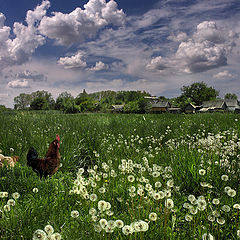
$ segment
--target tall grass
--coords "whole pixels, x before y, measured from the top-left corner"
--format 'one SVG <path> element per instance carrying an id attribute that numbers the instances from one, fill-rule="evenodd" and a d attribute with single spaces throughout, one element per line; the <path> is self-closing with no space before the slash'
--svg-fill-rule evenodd
<path id="1" fill-rule="evenodd" d="M 0 168 L 0 192 L 7 192 L 9 196 L 0 198 L 0 239 L 32 239 L 35 231 L 49 225 L 53 226 L 55 232 L 61 233 L 62 239 L 86 239 L 90 237 L 94 239 L 197 239 L 204 238 L 205 234 L 210 234 L 216 239 L 237 239 L 239 232 L 239 210 L 236 204 L 240 204 L 239 173 L 240 144 L 238 140 L 240 132 L 240 116 L 233 114 L 217 114 L 175 115 L 171 114 L 151 115 L 93 114 L 65 115 L 58 113 L 51 114 L 22 112 L 15 115 L 0 115 L 0 148 L 3 155 L 8 156 L 19 155 L 21 161 L 13 168 Z M 31 169 L 26 166 L 26 155 L 30 146 L 34 146 L 38 150 L 39 156 L 44 156 L 50 143 L 55 137 L 56 133 L 60 135 L 61 143 L 60 149 L 62 166 L 56 174 L 50 178 L 40 179 Z M 15 191 L 21 195 L 15 201 L 15 206 L 5 207 Z M 111 209 L 99 209 L 98 204 L 100 200 L 111 203 Z M 110 224 L 117 220 L 122 220 L 126 228 L 119 228 Z M 197 201 L 189 201 L 189 195 L 194 195 Z M 78 210 L 79 216 L 75 218 L 70 214 Z M 230 189 L 237 191 L 235 196 L 230 196 Z M 219 204 L 213 204 L 213 199 L 219 199 Z M 229 176 L 227 181 L 222 180 L 223 175 Z M 160 193 L 164 194 L 163 198 L 156 199 Z M 86 169 L 84 173 L 80 173 L 82 168 Z M 168 204 L 172 199 L 174 206 Z M 160 182 L 161 186 L 157 187 L 156 182 Z M 151 219 L 156 214 L 157 220 Z M 105 227 L 103 218 L 107 221 Z M 97 199 L 93 201 L 96 193 Z"/>

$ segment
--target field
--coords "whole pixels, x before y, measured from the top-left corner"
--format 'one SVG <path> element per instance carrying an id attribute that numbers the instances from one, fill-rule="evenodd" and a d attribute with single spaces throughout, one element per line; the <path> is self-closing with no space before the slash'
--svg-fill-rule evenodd
<path id="1" fill-rule="evenodd" d="M 158 115 L 88 114 L 68 115 L 58 114 L 20 112 L 16 114 L 0 114 L 0 148 L 4 156 L 20 155 L 20 162 L 13 168 L 0 168 L 0 239 L 15 240 L 30 239 L 163 239 L 240 239 L 240 233 L 240 183 L 240 115 L 215 113 L 211 114 L 181 115 L 166 114 Z M 61 167 L 55 175 L 46 179 L 41 179 L 26 164 L 26 155 L 30 146 L 34 146 L 42 157 L 46 152 L 49 144 L 55 137 L 57 132 L 61 138 Z"/>

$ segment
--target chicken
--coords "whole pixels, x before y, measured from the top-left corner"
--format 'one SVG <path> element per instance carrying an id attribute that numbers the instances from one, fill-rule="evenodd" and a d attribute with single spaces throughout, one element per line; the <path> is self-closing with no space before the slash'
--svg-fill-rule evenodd
<path id="1" fill-rule="evenodd" d="M 0 155 L 0 167 L 3 167 L 5 164 L 8 168 L 8 166 L 13 167 L 14 167 L 17 162 L 19 161 L 19 157 L 18 156 L 14 156 L 10 157 L 2 155 L 1 153 Z"/>
<path id="2" fill-rule="evenodd" d="M 45 177 L 49 175 L 50 176 L 51 176 L 56 173 L 60 165 L 60 155 L 59 151 L 60 145 L 60 138 L 58 134 L 57 133 L 56 137 L 57 138 L 50 143 L 50 144 L 47 152 L 45 158 L 40 159 L 36 150 L 32 147 L 29 150 L 27 156 L 27 165 L 31 167 L 36 172 L 40 175 L 40 177 L 44 176 Z"/>

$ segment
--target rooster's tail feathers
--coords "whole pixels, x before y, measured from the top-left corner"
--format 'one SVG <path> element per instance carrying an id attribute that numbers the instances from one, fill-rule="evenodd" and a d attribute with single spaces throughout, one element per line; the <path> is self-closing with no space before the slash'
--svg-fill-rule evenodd
<path id="1" fill-rule="evenodd" d="M 27 165 L 30 166 L 32 165 L 32 162 L 36 160 L 37 158 L 38 160 L 38 154 L 36 150 L 32 147 L 31 147 L 28 152 L 27 157 Z"/>

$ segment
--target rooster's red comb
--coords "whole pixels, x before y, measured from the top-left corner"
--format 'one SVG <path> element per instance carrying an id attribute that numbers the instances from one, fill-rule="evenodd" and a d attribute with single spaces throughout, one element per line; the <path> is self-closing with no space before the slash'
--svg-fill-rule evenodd
<path id="1" fill-rule="evenodd" d="M 59 143 L 60 141 L 60 137 L 57 133 L 56 135 L 56 139 Z"/>

